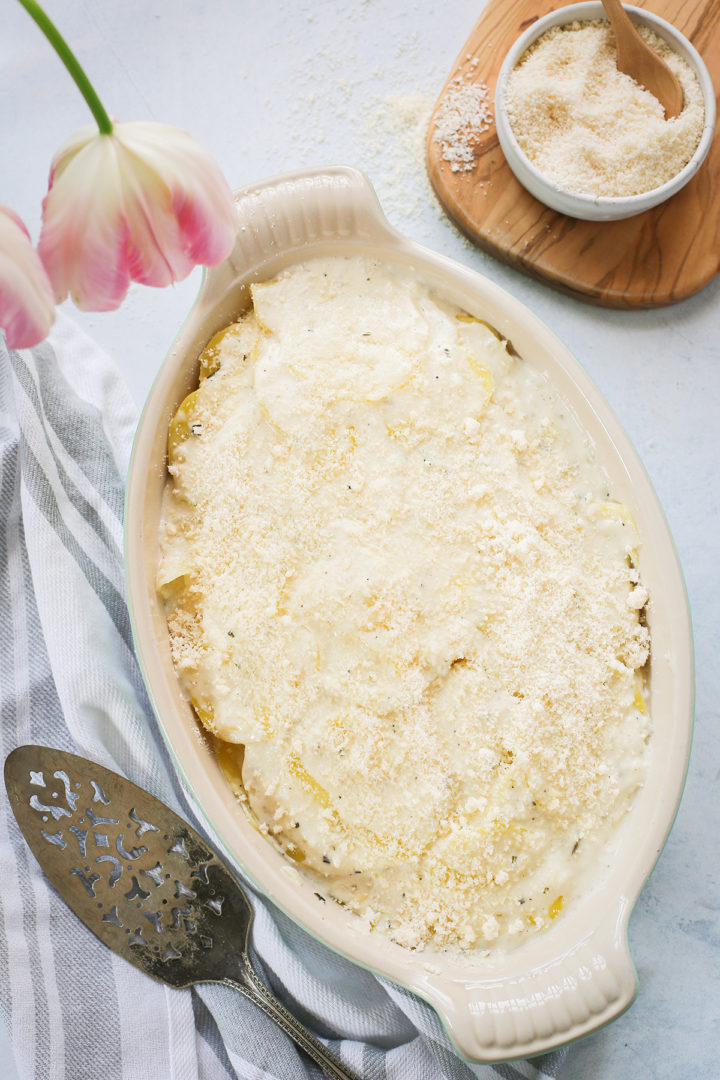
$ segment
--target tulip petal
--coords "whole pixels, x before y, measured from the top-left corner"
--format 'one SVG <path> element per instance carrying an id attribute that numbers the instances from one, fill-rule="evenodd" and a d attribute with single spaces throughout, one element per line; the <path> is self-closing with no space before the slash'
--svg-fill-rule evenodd
<path id="1" fill-rule="evenodd" d="M 118 308 L 125 297 L 131 280 L 126 257 L 127 228 L 122 207 L 122 192 L 117 163 L 117 148 L 113 136 L 97 134 L 94 138 L 75 150 L 73 156 L 62 160 L 54 171 L 54 180 L 43 203 L 43 224 L 38 249 L 55 291 L 56 299 L 62 302 L 69 294 L 80 310 L 108 311 Z"/>
<path id="2" fill-rule="evenodd" d="M 132 279 L 143 284 L 161 287 L 183 279 L 189 274 L 196 264 L 187 254 L 173 209 L 170 191 L 165 181 L 140 158 L 123 146 L 121 151 L 124 159 L 131 160 L 131 167 L 123 169 L 123 187 L 125 211 L 128 224 L 127 256 Z"/>
<path id="3" fill-rule="evenodd" d="M 148 122 L 117 124 L 110 135 L 79 131 L 61 147 L 53 161 L 39 250 L 59 299 L 70 294 L 78 306 L 87 310 L 111 310 L 121 304 L 131 280 L 160 287 L 185 278 L 196 264 L 214 265 L 229 254 L 235 239 L 236 222 L 233 196 L 214 159 L 184 132 L 168 125 Z"/>
<path id="4" fill-rule="evenodd" d="M 207 152 L 186 133 L 172 126 L 147 123 L 121 124 L 123 145 L 164 181 L 170 196 L 172 212 L 178 228 L 176 241 L 193 264 L 215 265 L 229 254 L 235 240 L 236 220 L 233 196 L 217 164 Z"/>
<path id="5" fill-rule="evenodd" d="M 0 326 L 5 332 L 8 347 L 14 349 L 31 347 L 46 337 L 55 318 L 55 310 L 51 285 L 41 262 L 31 243 L 28 232 L 19 217 L 10 209 L 0 206 Z"/>

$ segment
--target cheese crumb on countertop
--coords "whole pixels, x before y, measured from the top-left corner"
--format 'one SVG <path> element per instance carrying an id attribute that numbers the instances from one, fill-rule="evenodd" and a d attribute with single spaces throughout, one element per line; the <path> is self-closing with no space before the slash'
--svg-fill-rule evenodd
<path id="1" fill-rule="evenodd" d="M 467 69 L 455 76 L 447 86 L 440 101 L 434 118 L 432 138 L 439 146 L 442 159 L 449 163 L 452 172 L 469 172 L 475 166 L 475 150 L 479 137 L 491 126 L 493 119 L 488 86 L 474 79 L 474 64 Z"/>
<path id="2" fill-rule="evenodd" d="M 582 888 L 581 881 L 643 780 L 649 726 L 641 679 L 649 642 L 638 602 L 644 596 L 635 568 L 639 537 L 628 508 L 608 497 L 606 475 L 594 461 L 593 448 L 544 376 L 511 354 L 492 328 L 433 294 L 413 276 L 360 257 L 315 259 L 252 289 L 254 310 L 214 339 L 201 357 L 202 384 L 182 405 L 169 430 L 170 471 L 158 582 L 166 600 L 174 661 L 201 720 L 224 743 L 223 764 L 276 844 L 325 891 L 405 947 L 448 946 L 470 949 L 515 942 L 548 925 Z"/>

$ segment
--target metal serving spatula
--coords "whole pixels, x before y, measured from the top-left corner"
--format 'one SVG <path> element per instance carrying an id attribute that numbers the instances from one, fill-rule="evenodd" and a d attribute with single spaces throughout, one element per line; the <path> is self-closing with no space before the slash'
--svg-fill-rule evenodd
<path id="1" fill-rule="evenodd" d="M 119 775 L 84 758 L 48 747 L 28 745 L 14 749 L 5 762 L 5 778 L 10 804 L 25 839 L 55 889 L 77 915 L 106 945 L 150 976 L 180 989 L 199 982 L 217 982 L 236 988 L 272 1018 L 334 1080 L 359 1079 L 277 1001 L 252 968 L 248 950 L 253 911 L 242 889 L 221 859 L 196 831 L 156 798 Z"/>

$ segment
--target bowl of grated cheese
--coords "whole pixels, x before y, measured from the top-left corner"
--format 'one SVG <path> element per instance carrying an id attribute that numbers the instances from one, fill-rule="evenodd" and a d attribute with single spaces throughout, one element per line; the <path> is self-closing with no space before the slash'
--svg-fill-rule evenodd
<path id="1" fill-rule="evenodd" d="M 583 220 L 606 221 L 626 219 L 651 209 L 677 194 L 696 174 L 711 147 L 716 118 L 715 91 L 706 66 L 694 46 L 667 21 L 649 11 L 623 5 L 645 40 L 665 60 L 680 82 L 685 97 L 680 115 L 666 120 L 662 106 L 652 94 L 617 69 L 614 37 L 601 2 L 583 2 L 556 10 L 532 23 L 512 45 L 499 71 L 495 96 L 496 127 L 501 148 L 515 177 L 537 200 L 565 215 Z"/>
<path id="2" fill-rule="evenodd" d="M 200 292 L 156 378 L 138 425 L 128 478 L 125 523 L 126 589 L 138 657 L 154 711 L 179 775 L 222 850 L 260 891 L 321 943 L 420 996 L 436 1010 L 461 1055 L 475 1062 L 496 1062 L 548 1052 L 615 1019 L 632 1003 L 638 987 L 626 936 L 630 913 L 668 835 L 682 793 L 692 727 L 692 644 L 683 579 L 667 524 L 643 466 L 610 409 L 577 361 L 545 325 L 494 282 L 406 240 L 389 225 L 365 176 L 340 166 L 287 174 L 239 191 L 237 242 L 228 260 L 204 274 Z M 391 879 L 418 864 L 419 905 L 408 913 Z M 196 546 L 198 512 L 220 544 Z M 393 894 L 404 933 L 383 924 Z M 361 897 L 378 885 L 386 889 L 372 913 Z M 228 586 L 236 569 L 255 599 Z M 585 583 L 571 566 L 577 552 L 592 579 Z M 302 712 L 303 686 L 323 690 Z M 440 806 L 439 828 L 425 829 L 431 807 Z M 485 652 L 498 626 L 503 652 Z M 595 612 L 607 628 L 596 642 Z M 305 728 L 284 733 L 296 718 Z"/>

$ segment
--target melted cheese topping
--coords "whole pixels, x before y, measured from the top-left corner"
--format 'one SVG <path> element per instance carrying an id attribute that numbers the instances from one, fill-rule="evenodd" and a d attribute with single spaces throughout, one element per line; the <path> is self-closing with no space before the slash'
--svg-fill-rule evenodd
<path id="1" fill-rule="evenodd" d="M 252 290 L 253 311 L 213 339 L 201 358 L 201 386 L 183 403 L 169 430 L 170 467 L 158 584 L 166 599 L 174 662 L 202 722 L 223 742 L 222 762 L 262 830 L 335 898 L 402 944 L 470 947 L 515 942 L 548 924 L 567 906 L 642 782 L 648 726 L 641 670 L 648 656 L 648 634 L 640 615 L 648 598 L 635 569 L 639 539 L 629 511 L 609 497 L 606 477 L 572 415 L 542 374 L 516 358 L 488 325 L 444 303 L 414 278 L 366 259 L 313 259 Z"/>

